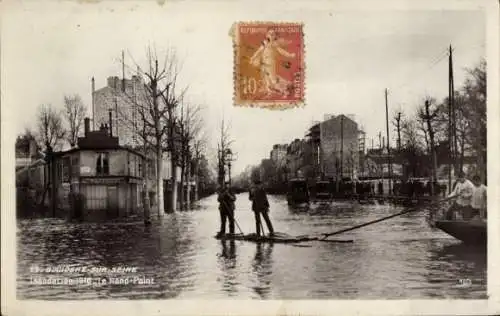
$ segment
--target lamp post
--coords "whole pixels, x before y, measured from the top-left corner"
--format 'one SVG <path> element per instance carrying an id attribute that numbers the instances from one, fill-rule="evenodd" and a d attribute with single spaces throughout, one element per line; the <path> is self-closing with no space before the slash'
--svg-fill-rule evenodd
<path id="1" fill-rule="evenodd" d="M 231 183 L 231 163 L 233 158 L 233 154 L 231 150 L 232 149 L 227 149 L 225 153 L 226 159 L 227 157 L 228 173 L 228 181 L 230 185 Z"/>

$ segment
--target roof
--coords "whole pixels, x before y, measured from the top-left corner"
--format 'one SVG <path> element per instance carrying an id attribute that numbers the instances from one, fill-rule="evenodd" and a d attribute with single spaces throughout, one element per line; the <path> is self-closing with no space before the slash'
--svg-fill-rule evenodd
<path id="1" fill-rule="evenodd" d="M 56 156 L 60 156 L 76 152 L 85 151 L 92 151 L 113 150 L 122 150 L 127 151 L 145 158 L 145 155 L 139 152 L 129 148 L 123 146 L 117 145 L 119 146 L 112 146 L 102 147 L 98 146 L 94 147 L 89 147 L 81 148 L 77 147 L 64 151 L 54 152 L 55 157 Z"/>

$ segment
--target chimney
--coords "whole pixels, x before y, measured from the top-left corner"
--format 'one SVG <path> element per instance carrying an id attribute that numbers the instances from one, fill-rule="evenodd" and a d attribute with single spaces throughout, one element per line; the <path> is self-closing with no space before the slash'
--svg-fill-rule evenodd
<path id="1" fill-rule="evenodd" d="M 84 135 L 86 138 L 90 130 L 90 118 L 86 117 L 84 120 Z"/>
<path id="2" fill-rule="evenodd" d="M 113 111 L 109 110 L 109 134 L 111 138 L 113 136 L 112 121 L 112 112 Z"/>

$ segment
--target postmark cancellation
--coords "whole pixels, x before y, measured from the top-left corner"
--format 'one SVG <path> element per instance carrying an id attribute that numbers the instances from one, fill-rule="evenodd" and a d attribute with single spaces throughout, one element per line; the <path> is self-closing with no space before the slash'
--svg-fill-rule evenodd
<path id="1" fill-rule="evenodd" d="M 272 22 L 240 22 L 233 25 L 231 32 L 233 38 L 234 56 L 234 75 L 233 79 L 234 93 L 234 106 L 256 107 L 274 109 L 286 109 L 304 105 L 305 98 L 304 36 L 302 23 Z"/>

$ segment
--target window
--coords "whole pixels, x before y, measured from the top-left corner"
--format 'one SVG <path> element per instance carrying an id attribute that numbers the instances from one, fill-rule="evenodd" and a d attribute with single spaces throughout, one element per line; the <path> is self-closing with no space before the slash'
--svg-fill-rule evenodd
<path id="1" fill-rule="evenodd" d="M 109 153 L 98 153 L 96 163 L 96 175 L 109 175 Z"/>

